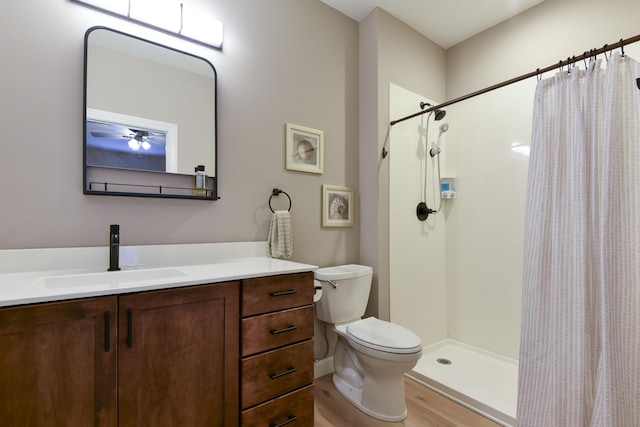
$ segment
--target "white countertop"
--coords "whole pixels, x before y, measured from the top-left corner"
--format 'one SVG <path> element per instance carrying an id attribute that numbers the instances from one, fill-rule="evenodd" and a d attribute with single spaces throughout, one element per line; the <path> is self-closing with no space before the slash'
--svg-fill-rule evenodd
<path id="1" fill-rule="evenodd" d="M 108 260 L 108 248 L 70 248 L 48 249 L 0 250 L 0 307 L 90 297 L 163 289 L 201 284 L 223 282 L 248 278 L 313 271 L 317 266 L 266 257 L 266 242 L 179 245 L 137 246 L 122 247 L 120 254 L 120 271 L 107 272 Z"/>

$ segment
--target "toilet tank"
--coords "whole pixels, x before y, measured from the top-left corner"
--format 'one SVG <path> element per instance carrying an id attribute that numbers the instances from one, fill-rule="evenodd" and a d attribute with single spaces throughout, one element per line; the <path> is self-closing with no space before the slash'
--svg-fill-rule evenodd
<path id="1" fill-rule="evenodd" d="M 372 280 L 372 267 L 351 264 L 332 267 L 322 268 L 315 271 L 315 278 L 322 287 L 322 296 L 316 304 L 316 314 L 318 319 L 327 323 L 339 324 L 356 320 L 363 316 L 367 306 Z M 333 286 L 329 281 L 333 282 L 337 287 Z"/>

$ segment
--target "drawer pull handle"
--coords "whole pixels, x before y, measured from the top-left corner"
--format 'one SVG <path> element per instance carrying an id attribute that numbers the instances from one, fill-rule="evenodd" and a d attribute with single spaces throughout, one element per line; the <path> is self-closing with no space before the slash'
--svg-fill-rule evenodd
<path id="1" fill-rule="evenodd" d="M 271 423 L 270 422 L 269 427 L 281 427 L 286 425 L 297 420 L 296 416 L 294 415 L 289 415 L 287 420 L 279 424 Z"/>
<path id="2" fill-rule="evenodd" d="M 269 294 L 273 297 L 276 297 L 290 295 L 297 294 L 297 291 L 295 290 L 287 290 L 289 291 L 273 292 Z"/>
<path id="3" fill-rule="evenodd" d="M 297 371 L 298 370 L 294 367 L 291 367 L 286 370 L 286 371 L 276 374 L 269 374 L 269 376 L 272 380 L 291 374 Z"/>
<path id="4" fill-rule="evenodd" d="M 272 330 L 270 331 L 272 335 L 275 335 L 287 332 L 293 331 L 297 329 L 297 326 L 293 325 L 292 325 L 285 328 L 274 330 Z"/>

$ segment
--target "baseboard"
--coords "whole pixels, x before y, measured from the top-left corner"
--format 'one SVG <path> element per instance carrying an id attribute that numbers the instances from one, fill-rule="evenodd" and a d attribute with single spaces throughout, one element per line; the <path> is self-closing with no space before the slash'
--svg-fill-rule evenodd
<path id="1" fill-rule="evenodd" d="M 327 375 L 333 372 L 333 357 L 329 357 L 324 359 L 314 361 L 314 379 Z"/>

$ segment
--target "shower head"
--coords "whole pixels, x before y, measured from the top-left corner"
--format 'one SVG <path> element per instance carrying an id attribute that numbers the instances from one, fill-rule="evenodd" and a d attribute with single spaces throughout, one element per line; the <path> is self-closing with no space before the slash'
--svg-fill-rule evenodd
<path id="1" fill-rule="evenodd" d="M 431 157 L 435 157 L 436 155 L 440 154 L 441 150 L 442 139 L 441 138 L 444 133 L 448 131 L 449 127 L 448 123 L 446 122 L 445 122 L 441 124 L 437 141 L 436 149 L 432 148 L 430 152 Z"/>
<path id="2" fill-rule="evenodd" d="M 435 110 L 435 115 L 434 117 L 436 121 L 442 120 L 446 115 L 446 111 L 444 110 Z"/>
<path id="3" fill-rule="evenodd" d="M 435 113 L 435 117 L 434 117 L 436 121 L 442 120 L 446 115 L 446 111 L 444 110 L 437 109 L 437 110 L 431 112 L 431 113 Z M 420 107 L 423 111 L 426 107 L 432 107 L 433 105 L 429 103 L 424 102 L 420 102 Z"/>

